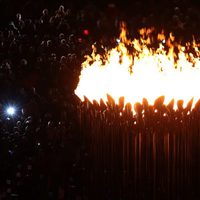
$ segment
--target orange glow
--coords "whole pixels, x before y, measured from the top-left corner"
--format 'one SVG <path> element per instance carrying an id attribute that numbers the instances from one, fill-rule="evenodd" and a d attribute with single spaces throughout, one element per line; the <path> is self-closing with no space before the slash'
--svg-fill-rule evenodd
<path id="1" fill-rule="evenodd" d="M 132 108 L 136 102 L 142 103 L 143 98 L 147 99 L 149 104 L 153 105 L 156 99 L 161 96 L 165 96 L 164 104 L 167 105 L 174 98 L 174 109 L 177 110 L 177 100 L 184 100 L 184 108 L 193 97 L 193 108 L 195 104 L 200 98 L 200 93 L 199 89 L 200 83 L 200 67 L 199 46 L 195 41 L 183 45 L 176 43 L 175 38 L 171 33 L 167 36 L 165 36 L 164 31 L 158 34 L 156 40 L 152 37 L 152 33 L 155 31 L 153 28 L 149 29 L 144 28 L 139 31 L 140 35 L 140 39 L 127 40 L 126 35 L 126 29 L 123 23 L 119 41 L 116 47 L 110 50 L 105 50 L 106 54 L 102 56 L 96 53 L 95 47 L 93 46 L 93 52 L 90 56 L 86 56 L 86 60 L 82 64 L 82 69 L 78 85 L 74 93 L 83 101 L 85 95 L 91 102 L 95 99 L 99 103 L 101 98 L 104 102 L 107 102 L 107 93 L 114 99 L 117 104 L 120 97 L 124 97 L 126 103 L 131 103 Z M 127 48 L 127 45 L 134 50 L 130 53 Z M 151 44 L 156 44 L 157 48 L 153 48 Z"/>

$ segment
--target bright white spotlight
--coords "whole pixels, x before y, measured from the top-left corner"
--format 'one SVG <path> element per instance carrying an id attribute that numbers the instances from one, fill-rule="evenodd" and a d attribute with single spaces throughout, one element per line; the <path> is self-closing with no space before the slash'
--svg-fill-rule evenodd
<path id="1" fill-rule="evenodd" d="M 16 110 L 13 106 L 9 106 L 6 110 L 7 115 L 11 116 L 15 115 Z"/>

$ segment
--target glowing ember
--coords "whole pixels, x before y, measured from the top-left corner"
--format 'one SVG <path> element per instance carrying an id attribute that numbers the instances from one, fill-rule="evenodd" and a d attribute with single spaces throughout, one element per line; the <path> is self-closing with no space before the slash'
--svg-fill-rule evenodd
<path id="1" fill-rule="evenodd" d="M 119 42 L 116 47 L 110 50 L 106 50 L 106 55 L 98 55 L 94 46 L 93 47 L 93 52 L 91 56 L 86 56 L 86 61 L 82 65 L 82 69 L 78 86 L 75 91 L 75 94 L 83 101 L 85 95 L 91 102 L 95 99 L 99 103 L 101 98 L 104 102 L 107 102 L 107 93 L 114 99 L 117 104 L 120 97 L 124 97 L 126 103 L 131 103 L 132 107 L 137 102 L 142 102 L 143 98 L 147 99 L 149 104 L 153 105 L 155 100 L 160 96 L 164 96 L 165 98 L 164 104 L 167 105 L 174 98 L 174 109 L 177 109 L 177 100 L 184 100 L 184 108 L 190 100 L 193 99 L 193 107 L 200 98 L 200 93 L 198 87 L 200 84 L 200 68 L 199 45 L 196 44 L 195 40 L 191 43 L 186 43 L 184 46 L 176 42 L 174 37 L 171 33 L 168 38 L 164 34 L 164 32 L 158 34 L 155 42 L 152 36 L 153 29 L 142 29 L 139 31 L 140 35 L 140 39 L 135 39 L 131 41 L 126 38 L 125 26 L 123 24 Z M 132 48 L 131 52 L 128 51 L 127 46 Z M 156 48 L 151 46 L 156 46 L 153 44 L 158 44 Z"/>

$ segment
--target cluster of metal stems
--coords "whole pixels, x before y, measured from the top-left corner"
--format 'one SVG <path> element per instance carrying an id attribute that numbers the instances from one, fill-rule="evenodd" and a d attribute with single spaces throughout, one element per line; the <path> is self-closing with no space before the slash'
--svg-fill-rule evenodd
<path id="1" fill-rule="evenodd" d="M 119 199 L 142 199 L 148 196 L 148 199 L 175 199 L 180 198 L 184 199 L 194 194 L 200 181 L 200 172 L 198 166 L 200 162 L 200 101 L 198 101 L 192 110 L 192 99 L 188 104 L 186 108 L 183 108 L 183 101 L 178 101 L 177 110 L 173 109 L 173 101 L 168 105 L 164 105 L 164 97 L 159 97 L 155 102 L 153 106 L 149 105 L 145 98 L 142 103 L 136 103 L 134 107 L 135 113 L 133 115 L 131 104 L 124 105 L 124 99 L 120 97 L 118 105 L 108 94 L 108 100 L 106 104 L 102 101 L 99 103 L 95 101 L 91 103 L 86 97 L 79 107 L 81 133 L 87 149 L 88 156 L 87 161 L 83 162 L 83 167 L 87 167 L 87 173 L 84 173 L 84 181 L 87 186 L 89 194 L 98 199 L 106 198 L 102 196 L 106 194 Z"/>

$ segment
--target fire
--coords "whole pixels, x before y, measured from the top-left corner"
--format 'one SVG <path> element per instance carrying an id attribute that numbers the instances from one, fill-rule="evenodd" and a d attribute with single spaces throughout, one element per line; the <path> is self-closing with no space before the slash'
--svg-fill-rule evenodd
<path id="1" fill-rule="evenodd" d="M 77 87 L 74 93 L 84 102 L 84 96 L 88 98 L 91 102 L 95 99 L 98 103 L 102 99 L 106 104 L 107 100 L 107 93 L 114 99 L 116 104 L 118 103 L 120 97 L 124 97 L 125 103 L 131 103 L 133 108 L 137 101 L 141 103 L 145 97 L 152 106 L 156 99 L 163 95 L 165 99 L 163 104 L 167 105 L 172 100 L 174 100 L 174 109 L 176 110 L 178 100 L 183 100 L 185 108 L 189 100 L 193 99 L 192 109 L 200 98 L 200 93 L 198 88 L 200 85 L 200 60 L 199 43 L 198 45 L 194 39 L 191 43 L 181 44 L 176 42 L 172 32 L 166 37 L 163 31 L 157 35 L 156 39 L 152 36 L 155 31 L 153 28 L 149 29 L 144 28 L 139 30 L 140 38 L 131 40 L 127 39 L 125 27 L 123 23 L 120 38 L 116 47 L 110 50 L 105 50 L 105 55 L 97 54 L 95 46 L 93 46 L 93 52 L 91 56 L 87 55 L 85 60 L 82 64 L 82 69 L 79 82 Z M 127 49 L 132 49 L 131 51 Z"/>

